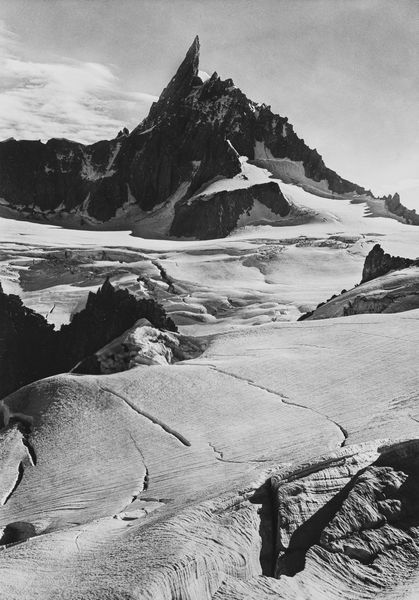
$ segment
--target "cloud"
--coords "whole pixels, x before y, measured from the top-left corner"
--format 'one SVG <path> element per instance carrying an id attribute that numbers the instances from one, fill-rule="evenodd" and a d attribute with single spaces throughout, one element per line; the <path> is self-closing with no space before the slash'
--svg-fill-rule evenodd
<path id="1" fill-rule="evenodd" d="M 0 139 L 11 137 L 18 139 L 39 139 L 46 140 L 52 137 L 63 137 L 89 143 L 106 138 L 113 138 L 123 126 L 134 127 L 145 117 L 155 97 L 149 94 L 138 92 L 130 92 L 123 90 L 118 79 L 108 66 L 97 63 L 63 59 L 57 62 L 43 63 L 24 60 L 22 56 L 22 47 L 16 36 L 0 20 L 0 66 L 2 77 L 0 84 Z"/>

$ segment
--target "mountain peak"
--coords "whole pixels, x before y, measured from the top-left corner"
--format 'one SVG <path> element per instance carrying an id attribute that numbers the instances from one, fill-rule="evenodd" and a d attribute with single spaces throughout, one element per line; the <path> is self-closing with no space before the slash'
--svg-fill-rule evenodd
<path id="1" fill-rule="evenodd" d="M 188 51 L 188 55 L 191 51 L 192 52 L 195 54 L 197 54 L 199 60 L 200 44 L 199 36 L 197 35 L 196 35 Z"/>
<path id="2" fill-rule="evenodd" d="M 54 139 L 44 144 L 40 142 L 4 142 L 0 144 L 0 197 L 29 219 L 39 214 L 58 221 L 64 212 L 83 227 L 90 227 L 92 222 L 108 223 L 111 228 L 140 211 L 141 217 L 134 222 L 136 235 L 153 235 L 186 237 L 226 235 L 237 226 L 244 211 L 250 210 L 256 200 L 270 210 L 278 204 L 266 184 L 266 176 L 256 188 L 251 181 L 237 188 L 237 181 L 244 183 L 247 177 L 238 178 L 217 193 L 216 201 L 196 200 L 214 181 L 233 178 L 243 172 L 243 160 L 238 157 L 247 157 L 252 167 L 270 172 L 276 179 L 299 185 L 311 192 L 319 190 L 320 194 L 355 194 L 361 201 L 372 193 L 344 179 L 327 167 L 319 153 L 306 145 L 303 139 L 299 138 L 286 118 L 273 113 L 268 105 L 253 102 L 229 79 L 221 80 L 215 71 L 211 76 L 199 69 L 199 39 L 196 35 L 176 72 L 145 119 L 130 133 L 124 130 L 117 138 L 88 146 L 61 139 Z M 401 205 L 399 196 L 384 199 L 386 211 L 407 222 L 419 225 L 419 215 Z M 164 204 L 164 220 L 142 214 Z M 103 287 L 102 293 L 111 292 L 108 281 Z M 236 189 L 252 189 L 237 193 Z"/>
<path id="3" fill-rule="evenodd" d="M 198 73 L 199 69 L 199 62 L 200 44 L 198 35 L 197 35 L 188 50 L 185 57 L 174 76 L 169 83 L 160 96 L 158 101 L 153 106 L 150 115 L 156 110 L 160 111 L 165 106 L 170 103 L 188 95 L 193 85 L 200 81 Z"/>
<path id="4" fill-rule="evenodd" d="M 194 39 L 187 52 L 183 61 L 178 69 L 176 74 L 169 84 L 175 79 L 180 72 L 189 71 L 196 76 L 198 72 L 200 51 L 200 45 L 199 36 L 197 35 Z"/>

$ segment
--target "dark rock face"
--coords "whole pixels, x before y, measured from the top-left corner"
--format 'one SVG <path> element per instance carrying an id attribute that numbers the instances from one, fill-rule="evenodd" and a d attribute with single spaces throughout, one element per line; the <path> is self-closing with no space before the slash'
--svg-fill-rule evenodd
<path id="1" fill-rule="evenodd" d="M 195 237 L 201 239 L 210 239 L 224 237 L 233 231 L 237 225 L 240 216 L 251 211 L 256 200 L 272 210 L 277 216 L 285 217 L 290 211 L 290 207 L 275 181 L 264 184 L 255 185 L 248 188 L 217 192 L 217 193 L 199 196 L 190 203 L 186 199 L 176 204 L 175 211 L 175 216 L 171 227 L 170 234 L 176 236 Z"/>
<path id="2" fill-rule="evenodd" d="M 96 294 L 90 293 L 84 310 L 74 315 L 70 324 L 62 326 L 58 334 L 58 354 L 61 358 L 59 367 L 59 371 L 67 371 L 83 358 L 89 356 L 120 335 L 141 318 L 145 318 L 157 328 L 176 332 L 176 327 L 172 320 L 166 316 L 164 309 L 152 299 L 142 299 L 138 300 L 126 290 L 116 290 L 107 279 Z"/>
<path id="3" fill-rule="evenodd" d="M 414 261 L 414 260 L 401 257 L 394 257 L 384 251 L 379 244 L 376 244 L 366 257 L 363 270 L 361 284 L 381 276 L 393 270 L 398 270 L 406 268 L 419 263 L 419 261 Z"/>
<path id="4" fill-rule="evenodd" d="M 176 326 L 161 306 L 151 299 L 136 299 L 126 290 L 116 290 L 107 280 L 96 294 L 90 292 L 85 309 L 75 315 L 69 325 L 64 326 L 57 332 L 42 316 L 25 307 L 18 296 L 0 293 L 0 397 L 4 397 L 22 386 L 38 379 L 69 370 L 85 357 L 89 356 L 125 331 L 141 318 L 145 318 L 157 328 L 177 331 Z"/>
<path id="5" fill-rule="evenodd" d="M 404 221 L 408 224 L 419 225 L 419 216 L 414 209 L 410 210 L 408 208 L 401 204 L 399 194 L 396 193 L 392 196 L 388 196 L 385 200 L 385 204 L 389 211 L 398 216 L 403 218 Z"/>
<path id="6" fill-rule="evenodd" d="M 116 140 L 99 142 L 89 146 L 62 139 L 51 139 L 45 144 L 39 141 L 20 141 L 10 140 L 0 143 L 0 195 L 13 206 L 19 206 L 24 210 L 32 212 L 37 208 L 47 214 L 61 206 L 65 210 L 70 211 L 81 207 L 86 200 L 100 196 L 103 200 L 103 220 L 109 219 L 120 204 L 118 199 L 107 198 L 107 193 L 112 187 L 112 177 L 107 174 L 114 154 L 121 144 Z M 116 209 L 112 212 L 112 201 Z"/>
<path id="7" fill-rule="evenodd" d="M 49 374 L 49 364 L 52 359 L 52 342 L 54 335 L 53 326 L 48 324 L 42 316 L 25 307 L 18 296 L 4 294 L 0 286 L 0 397 L 7 395 L 23 385 L 40 378 L 45 377 Z"/>
<path id="8" fill-rule="evenodd" d="M 130 133 L 125 129 L 113 140 L 87 145 L 62 139 L 53 139 L 44 144 L 39 141 L 20 141 L 10 140 L 0 143 L 0 196 L 29 219 L 67 219 L 69 211 L 79 226 L 93 227 L 107 222 L 127 203 L 145 212 L 166 201 L 179 189 L 181 203 L 217 177 L 230 178 L 241 172 L 238 155 L 247 156 L 250 161 L 258 158 L 255 149 L 259 141 L 275 158 L 285 158 L 303 163 L 305 175 L 315 181 L 326 180 L 330 190 L 339 193 L 348 192 L 365 193 L 364 189 L 345 180 L 326 167 L 320 155 L 297 136 L 286 118 L 272 113 L 270 107 L 252 102 L 229 79 L 222 81 L 215 72 L 205 83 L 198 77 L 199 42 L 196 38 L 176 74 L 153 105 L 147 118 Z M 191 228 L 188 224 L 184 231 L 178 218 L 171 231 L 175 235 L 186 236 Z M 231 192 L 231 202 L 245 203 L 242 194 Z M 227 223 L 218 230 L 228 232 L 231 226 Z M 198 227 L 204 237 L 211 237 L 202 227 Z M 252 191 L 264 194 L 263 187 Z M 178 214 L 184 214 L 184 204 Z M 211 222 L 211 228 L 217 229 L 216 224 Z"/>

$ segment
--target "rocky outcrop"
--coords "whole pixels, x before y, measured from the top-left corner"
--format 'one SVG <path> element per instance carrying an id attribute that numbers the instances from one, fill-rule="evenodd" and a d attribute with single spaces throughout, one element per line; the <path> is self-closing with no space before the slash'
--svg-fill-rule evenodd
<path id="1" fill-rule="evenodd" d="M 195 213 L 201 205 L 188 207 L 186 201 L 216 178 L 230 178 L 240 173 L 241 165 L 238 156 L 246 156 L 252 161 L 269 169 L 275 174 L 284 163 L 293 165 L 291 180 L 297 183 L 318 183 L 330 192 L 366 194 L 364 189 L 344 179 L 326 167 L 321 156 L 296 135 L 287 118 L 274 114 L 268 106 L 251 101 L 233 83 L 231 79 L 223 80 L 215 73 L 204 82 L 199 77 L 199 42 L 196 38 L 174 77 L 151 108 L 148 117 L 130 133 L 125 128 L 114 140 L 104 140 L 89 146 L 64 139 L 52 139 L 47 142 L 6 140 L 0 144 L 0 195 L 2 205 L 17 211 L 25 219 L 46 219 L 71 226 L 92 227 L 128 227 L 132 216 L 142 219 L 154 208 L 172 199 L 181 203 L 175 214 L 171 229 L 172 235 L 187 236 L 192 229 L 190 211 Z M 213 214 L 205 216 L 210 218 L 209 227 L 225 235 L 248 201 L 235 190 L 217 199 Z M 263 186 L 252 189 L 253 196 L 264 203 L 267 191 Z M 238 203 L 238 207 L 222 212 L 228 198 L 230 204 Z M 211 237 L 201 224 L 197 229 L 202 237 Z M 216 219 L 221 219 L 220 228 L 216 224 Z"/>
<path id="2" fill-rule="evenodd" d="M 300 316 L 299 320 L 333 318 L 358 314 L 373 313 L 396 313 L 419 308 L 419 269 L 415 268 L 419 266 L 419 260 L 415 260 L 401 257 L 396 257 L 384 252 L 380 245 L 376 244 L 365 259 L 361 283 L 348 291 L 344 290 L 339 294 L 335 294 L 325 302 L 320 303 L 315 309 Z"/>
<path id="3" fill-rule="evenodd" d="M 419 265 L 419 261 L 414 261 L 414 260 L 397 256 L 397 257 L 392 256 L 384 251 L 379 244 L 376 244 L 367 256 L 365 260 L 362 276 L 361 284 L 381 276 L 391 271 L 403 269 L 413 265 Z"/>
<path id="4" fill-rule="evenodd" d="M 201 346 L 191 338 L 167 331 L 162 331 L 152 326 L 148 320 L 140 319 L 135 325 L 93 355 L 88 357 L 76 366 L 72 371 L 76 373 L 105 374 L 122 372 L 140 365 L 168 365 L 181 360 L 194 358 L 202 352 Z"/>
<path id="5" fill-rule="evenodd" d="M 419 308 L 419 270 L 413 268 L 410 272 L 398 271 L 361 285 L 334 297 L 325 303 L 320 303 L 316 309 L 302 315 L 298 320 L 302 321 L 308 319 L 312 320 L 364 314 L 398 313 Z"/>
<path id="6" fill-rule="evenodd" d="M 400 201 L 400 197 L 398 193 L 397 193 L 392 196 L 385 197 L 385 205 L 390 212 L 400 217 L 408 224 L 419 225 L 419 216 L 414 209 L 409 209 L 403 205 Z"/>
<path id="7" fill-rule="evenodd" d="M 53 326 L 48 324 L 44 317 L 25 307 L 18 296 L 5 294 L 0 290 L 0 323 L 1 327 L 0 348 L 0 398 L 31 382 L 58 373 L 68 371 L 83 359 L 89 356 L 120 335 L 141 318 L 146 318 L 154 327 L 174 331 L 178 330 L 173 322 L 166 314 L 163 308 L 152 299 L 137 299 L 126 290 L 116 290 L 107 279 L 96 294 L 90 292 L 85 310 L 74 315 L 70 324 L 62 326 L 59 331 L 54 331 Z"/>
<path id="8" fill-rule="evenodd" d="M 257 208 L 257 202 L 270 209 L 273 218 L 286 216 L 290 211 L 290 205 L 283 195 L 278 185 L 274 181 L 263 184 L 254 185 L 248 188 L 243 188 L 229 191 L 227 190 L 195 197 L 192 201 L 184 200 L 177 203 L 175 207 L 175 214 L 170 231 L 171 235 L 182 237 L 195 237 L 201 239 L 211 239 L 225 237 L 237 227 L 240 217 L 244 215 L 250 215 L 252 210 Z"/>
<path id="9" fill-rule="evenodd" d="M 373 462 L 367 453 L 356 455 L 352 453 L 345 458 L 326 462 L 322 468 L 286 478 L 273 476 L 273 488 L 278 513 L 276 577 L 296 577 L 294 591 L 312 588 L 308 598 L 323 597 L 335 597 L 334 590 L 339 589 L 339 598 L 377 597 L 402 583 L 403 578 L 413 571 L 419 559 L 419 541 L 417 497 L 418 493 L 418 462 L 416 441 L 387 448 Z M 318 581 L 310 580 L 316 571 L 322 574 Z M 340 579 L 344 571 L 345 583 Z"/>
<path id="10" fill-rule="evenodd" d="M 172 320 L 167 316 L 163 308 L 152 299 L 137 299 L 124 289 L 115 289 L 107 279 L 97 293 L 89 293 L 85 309 L 73 316 L 70 324 L 62 326 L 57 335 L 58 354 L 60 358 L 58 372 L 68 371 L 83 358 L 89 356 L 102 347 L 119 336 L 141 318 L 145 318 L 156 327 L 176 332 L 176 327 Z"/>

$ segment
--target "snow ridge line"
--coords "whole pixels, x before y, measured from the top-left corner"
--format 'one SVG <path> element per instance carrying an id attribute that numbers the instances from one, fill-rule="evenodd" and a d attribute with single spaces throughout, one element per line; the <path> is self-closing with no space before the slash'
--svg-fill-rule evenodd
<path id="1" fill-rule="evenodd" d="M 190 447 L 191 443 L 188 439 L 156 417 L 147 412 L 136 407 L 129 399 L 122 395 L 106 387 L 98 385 L 99 389 L 105 392 L 111 393 L 122 400 L 133 410 L 139 415 L 144 417 L 149 420 L 154 424 L 162 428 L 165 432 L 174 437 L 185 446 Z"/>
<path id="2" fill-rule="evenodd" d="M 279 397 L 284 404 L 307 410 L 315 414 L 324 418 L 336 426 L 339 430 L 343 437 L 340 447 L 344 447 L 349 436 L 347 430 L 337 422 L 328 416 L 313 408 L 292 401 L 286 396 L 269 388 L 256 384 L 253 380 L 242 377 L 223 370 L 210 363 L 201 363 L 199 364 L 208 366 L 213 370 L 241 381 L 243 381 L 256 388 Z"/>

